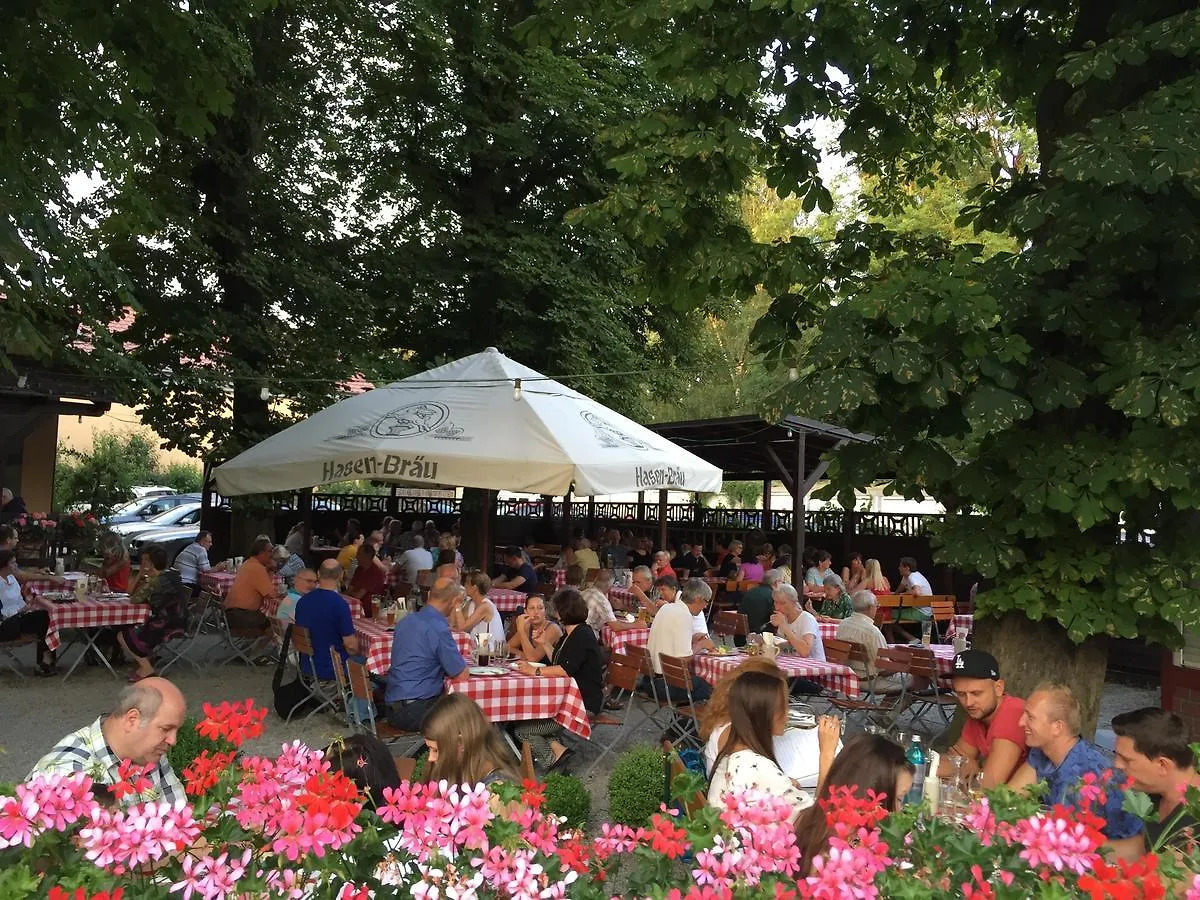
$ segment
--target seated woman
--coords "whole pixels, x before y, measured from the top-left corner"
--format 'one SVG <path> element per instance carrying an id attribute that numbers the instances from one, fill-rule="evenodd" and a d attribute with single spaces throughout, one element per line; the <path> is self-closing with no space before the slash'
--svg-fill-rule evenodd
<path id="1" fill-rule="evenodd" d="M 500 613 L 494 604 L 486 598 L 491 586 L 491 578 L 483 571 L 474 571 L 467 576 L 465 583 L 465 598 L 462 604 L 452 608 L 449 619 L 452 630 L 465 632 L 477 638 L 480 634 L 487 633 L 491 636 L 490 646 L 495 653 L 505 645 L 506 638 L 504 625 Z"/>
<path id="2" fill-rule="evenodd" d="M 442 696 L 426 714 L 421 729 L 428 752 L 425 774 L 426 780 L 433 782 L 445 780 L 452 784 L 490 785 L 498 781 L 521 782 L 517 762 L 474 700 L 461 693 L 450 693 Z"/>
<path id="3" fill-rule="evenodd" d="M 16 577 L 16 554 L 12 549 L 0 550 L 0 642 L 15 641 L 24 636 L 35 636 L 38 641 L 38 660 L 35 672 L 41 676 L 55 675 L 55 654 L 48 649 L 45 640 L 50 621 L 49 613 L 45 610 L 28 608 L 25 603 L 20 585 Z"/>
<path id="4" fill-rule="evenodd" d="M 401 784 L 395 761 L 387 747 L 377 736 L 368 734 L 356 734 L 330 744 L 324 751 L 324 755 L 330 762 L 333 771 L 341 771 L 357 785 L 367 799 L 367 805 L 373 809 L 383 802 L 383 788 L 397 788 Z"/>
<path id="5" fill-rule="evenodd" d="M 849 739 L 831 767 L 820 791 L 820 800 L 830 799 L 833 788 L 850 787 L 857 798 L 866 799 L 869 791 L 873 791 L 889 813 L 896 811 L 912 786 L 914 770 L 899 744 L 881 735 L 861 734 Z M 800 878 L 811 874 L 814 857 L 826 853 L 830 832 L 825 813 L 818 804 L 803 811 L 796 823 L 797 844 L 801 852 Z"/>
<path id="6" fill-rule="evenodd" d="M 149 618 L 141 625 L 123 627 L 118 633 L 117 638 L 121 646 L 135 658 L 136 669 L 129 679 L 132 684 L 155 674 L 150 658 L 171 632 L 186 628 L 187 622 L 185 604 L 190 595 L 190 588 L 182 582 L 179 571 L 168 567 L 169 561 L 167 551 L 163 545 L 154 543 L 142 548 L 139 574 L 131 599 L 135 602 L 148 604 L 150 608 Z"/>
<path id="7" fill-rule="evenodd" d="M 785 681 L 778 675 L 755 671 L 741 673 L 729 688 L 728 703 L 730 719 L 728 731 L 714 764 L 707 798 L 711 805 L 720 806 L 726 793 L 752 791 L 778 796 L 787 801 L 793 810 L 792 819 L 814 803 L 812 795 L 796 786 L 780 768 L 772 746 L 775 736 L 783 734 L 786 726 L 788 689 Z M 822 759 L 832 759 L 832 752 L 822 748 Z"/>
<path id="8" fill-rule="evenodd" d="M 817 721 L 816 728 L 787 728 L 782 735 L 773 736 L 772 747 L 779 766 L 797 787 L 808 790 L 817 790 L 822 772 L 827 771 L 840 748 L 840 721 L 834 716 L 822 716 Z M 749 672 L 763 673 L 786 681 L 785 675 L 773 660 L 762 657 L 748 657 L 744 662 L 721 678 L 714 686 L 712 696 L 704 708 L 700 723 L 700 735 L 706 738 L 704 749 L 706 771 L 712 773 L 714 764 L 728 737 L 730 726 L 729 696 L 732 685 L 743 674 Z"/>
<path id="9" fill-rule="evenodd" d="M 507 649 L 520 659 L 527 662 L 546 663 L 553 654 L 555 647 L 562 635 L 562 630 L 554 623 L 548 620 L 546 613 L 545 602 L 540 595 L 530 594 L 526 602 L 525 612 L 516 618 L 513 636 L 507 642 Z"/>
<path id="10" fill-rule="evenodd" d="M 871 558 L 864 563 L 864 576 L 862 582 L 862 588 L 869 590 L 878 595 L 891 593 L 891 586 L 889 580 L 883 575 L 879 560 Z"/>
<path id="11" fill-rule="evenodd" d="M 580 592 L 573 588 L 564 588 L 554 595 L 553 601 L 565 633 L 555 648 L 549 666 L 538 668 L 523 663 L 519 667 L 525 674 L 543 677 L 568 676 L 574 679 L 580 691 L 585 707 L 591 715 L 599 714 L 603 703 L 603 661 L 599 644 L 594 631 L 587 625 L 588 607 Z M 530 742 L 537 763 L 553 768 L 564 763 L 571 752 L 558 738 L 562 727 L 551 719 L 522 722 L 516 725 L 514 732 L 519 740 Z"/>
<path id="12" fill-rule="evenodd" d="M 131 564 L 128 552 L 120 536 L 110 531 L 104 535 L 100 542 L 100 548 L 102 559 L 97 575 L 106 582 L 111 590 L 115 592 L 128 593 L 130 584 Z"/>

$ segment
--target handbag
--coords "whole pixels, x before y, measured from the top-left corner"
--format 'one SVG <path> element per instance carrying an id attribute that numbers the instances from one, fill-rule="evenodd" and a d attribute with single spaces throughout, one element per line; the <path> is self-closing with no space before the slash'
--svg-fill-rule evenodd
<path id="1" fill-rule="evenodd" d="M 274 710 L 279 717 L 287 721 L 294 715 L 315 702 L 308 687 L 303 683 L 298 672 L 295 679 L 285 684 L 283 680 L 284 671 L 286 667 L 292 630 L 290 623 L 285 631 L 279 656 L 275 666 L 272 682 L 273 702 Z"/>

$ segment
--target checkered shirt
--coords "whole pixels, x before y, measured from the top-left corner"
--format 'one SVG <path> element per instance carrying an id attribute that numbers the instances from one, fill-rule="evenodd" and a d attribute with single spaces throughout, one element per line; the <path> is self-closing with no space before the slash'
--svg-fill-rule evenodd
<path id="1" fill-rule="evenodd" d="M 118 772 L 121 761 L 108 746 L 102 731 L 103 716 L 94 722 L 66 736 L 33 767 L 26 780 L 40 775 L 84 773 L 100 784 L 110 785 L 120 781 Z M 137 803 L 164 800 L 177 808 L 188 803 L 185 788 L 173 771 L 167 757 L 163 756 L 145 777 L 151 782 L 151 788 L 143 794 L 126 796 L 121 801 L 121 806 L 129 806 Z"/>

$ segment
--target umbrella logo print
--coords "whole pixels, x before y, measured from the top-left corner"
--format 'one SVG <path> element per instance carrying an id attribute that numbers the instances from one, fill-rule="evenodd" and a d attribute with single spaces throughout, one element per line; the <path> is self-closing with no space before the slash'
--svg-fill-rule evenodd
<path id="1" fill-rule="evenodd" d="M 653 449 L 646 443 L 625 433 L 609 422 L 591 411 L 582 411 L 581 416 L 593 429 L 599 443 L 604 448 L 617 448 L 623 445 L 635 449 L 643 451 Z"/>
<path id="2" fill-rule="evenodd" d="M 391 411 L 383 416 L 372 426 L 371 431 L 377 438 L 405 438 L 432 432 L 449 419 L 449 409 L 440 403 L 426 401 L 407 405 Z"/>

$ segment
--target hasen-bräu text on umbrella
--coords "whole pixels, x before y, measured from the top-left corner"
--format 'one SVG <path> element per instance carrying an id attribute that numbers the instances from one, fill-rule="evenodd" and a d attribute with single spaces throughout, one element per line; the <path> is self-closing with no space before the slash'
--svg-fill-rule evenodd
<path id="1" fill-rule="evenodd" d="M 378 477 L 385 477 L 432 481 L 438 477 L 438 462 L 428 460 L 422 455 L 408 458 L 395 454 L 388 454 L 381 459 L 375 456 L 366 456 L 342 462 L 330 461 L 323 464 L 322 482 L 326 482 Z"/>
<path id="2" fill-rule="evenodd" d="M 635 467 L 635 476 L 638 489 L 660 487 L 671 485 L 682 488 L 686 486 L 687 478 L 686 472 L 682 469 L 670 466 L 658 467 L 639 467 Z"/>

